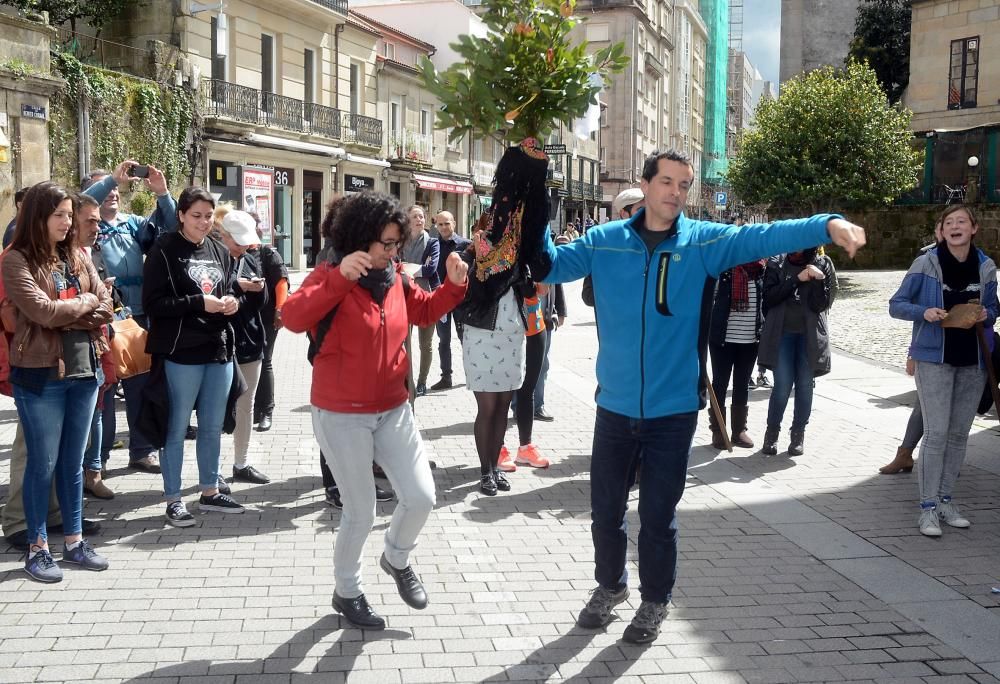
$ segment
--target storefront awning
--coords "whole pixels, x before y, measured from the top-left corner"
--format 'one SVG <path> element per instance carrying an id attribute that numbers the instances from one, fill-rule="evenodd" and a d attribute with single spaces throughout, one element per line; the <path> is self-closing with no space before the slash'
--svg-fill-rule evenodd
<path id="1" fill-rule="evenodd" d="M 473 194 L 473 187 L 471 183 L 463 181 L 454 180 L 442 177 L 413 173 L 413 178 L 419 188 L 423 189 L 467 195 Z"/>

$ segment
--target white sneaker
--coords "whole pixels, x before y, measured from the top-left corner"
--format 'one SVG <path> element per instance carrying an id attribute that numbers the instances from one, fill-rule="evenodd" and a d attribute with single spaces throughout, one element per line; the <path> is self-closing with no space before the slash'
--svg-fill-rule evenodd
<path id="1" fill-rule="evenodd" d="M 919 526 L 920 532 L 926 536 L 933 537 L 939 537 L 943 534 L 939 524 L 939 517 L 936 509 L 930 508 L 922 511 L 919 521 Z"/>
<path id="2" fill-rule="evenodd" d="M 940 503 L 936 509 L 941 520 L 951 527 L 960 528 L 968 528 L 972 525 L 969 520 L 964 518 L 955 504 L 949 501 Z"/>

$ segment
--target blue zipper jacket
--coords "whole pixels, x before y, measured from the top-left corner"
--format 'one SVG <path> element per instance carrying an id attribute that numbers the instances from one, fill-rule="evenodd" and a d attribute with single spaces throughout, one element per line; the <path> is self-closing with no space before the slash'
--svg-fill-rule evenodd
<path id="1" fill-rule="evenodd" d="M 148 253 L 158 237 L 162 234 L 176 230 L 178 226 L 176 204 L 169 192 L 157 200 L 157 208 L 149 218 L 120 212 L 112 223 L 101 220 L 97 242 L 108 276 L 116 278 L 115 285 L 120 292 L 124 304 L 131 309 L 132 314 L 138 316 L 143 314 L 142 295 L 144 255 Z M 109 175 L 83 192 L 102 203 L 117 184 L 113 176 Z"/>
<path id="2" fill-rule="evenodd" d="M 556 248 L 546 230 L 546 250 L 553 265 L 544 282 L 563 284 L 592 274 L 600 339 L 597 363 L 598 405 L 606 410 L 632 418 L 653 418 L 692 412 L 704 407 L 706 402 L 702 381 L 714 283 L 720 274 L 736 265 L 772 255 L 800 250 L 830 242 L 826 224 L 837 215 L 818 215 L 810 218 L 740 226 L 692 220 L 681 214 L 675 222 L 675 231 L 650 254 L 637 229 L 644 221 L 644 209 L 629 219 L 592 227 L 582 238 Z"/>
<path id="3" fill-rule="evenodd" d="M 892 318 L 913 321 L 910 355 L 914 360 L 938 363 L 944 363 L 944 330 L 939 322 L 927 322 L 923 315 L 928 308 L 944 308 L 943 293 L 943 276 L 938 255 L 938 248 L 934 247 L 921 255 L 912 263 L 899 288 L 889 301 L 889 312 Z M 975 252 L 979 265 L 981 295 L 980 299 L 987 312 L 987 317 L 983 324 L 986 331 L 986 337 L 991 352 L 994 337 L 991 331 L 998 314 L 996 264 L 984 253 L 976 247 Z M 980 350 L 980 368 L 984 367 L 983 350 Z"/>

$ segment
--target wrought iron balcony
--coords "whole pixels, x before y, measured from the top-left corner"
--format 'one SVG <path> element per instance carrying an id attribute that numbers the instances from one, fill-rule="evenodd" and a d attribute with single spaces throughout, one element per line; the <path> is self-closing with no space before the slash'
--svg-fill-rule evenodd
<path id="1" fill-rule="evenodd" d="M 391 160 L 398 160 L 413 163 L 428 163 L 432 160 L 433 148 L 433 139 L 432 135 L 416 133 L 407 129 L 395 131 L 390 134 L 387 158 Z"/>
<path id="2" fill-rule="evenodd" d="M 345 15 L 348 13 L 348 0 L 310 0 L 314 3 L 321 6 L 341 13 Z"/>
<path id="3" fill-rule="evenodd" d="M 343 142 L 349 142 L 381 148 L 383 139 L 382 132 L 382 121 L 377 119 L 347 112 L 342 112 L 341 124 L 342 128 L 342 138 Z"/>
<path id="4" fill-rule="evenodd" d="M 373 118 L 354 114 L 336 109 L 287 97 L 224 81 L 207 79 L 203 83 L 203 104 L 205 116 L 232 120 L 253 125 L 270 127 L 325 137 L 340 141 L 378 148 L 382 147 L 382 121 Z"/>

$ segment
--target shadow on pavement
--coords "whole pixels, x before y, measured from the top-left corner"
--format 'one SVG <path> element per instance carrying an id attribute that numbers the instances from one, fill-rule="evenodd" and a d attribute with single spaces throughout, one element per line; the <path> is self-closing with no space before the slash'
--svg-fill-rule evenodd
<path id="1" fill-rule="evenodd" d="M 363 631 L 350 626 L 338 615 L 327 615 L 274 648 L 269 655 L 253 660 L 237 660 L 218 662 L 207 660 L 196 660 L 163 667 L 127 680 L 131 683 L 145 682 L 153 678 L 192 677 L 207 680 L 211 678 L 221 678 L 227 681 L 235 675 L 259 675 L 276 677 L 298 674 L 296 681 L 301 681 L 301 675 L 314 675 L 308 679 L 327 683 L 335 672 L 351 672 L 358 657 L 364 654 L 365 644 L 384 640 L 407 640 L 411 638 L 411 633 L 396 630 L 374 631 Z M 308 656 L 309 651 L 332 633 L 342 631 L 340 638 L 328 646 L 321 657 Z"/>

